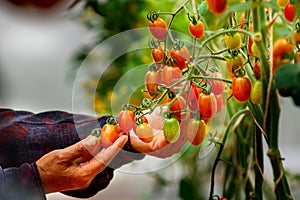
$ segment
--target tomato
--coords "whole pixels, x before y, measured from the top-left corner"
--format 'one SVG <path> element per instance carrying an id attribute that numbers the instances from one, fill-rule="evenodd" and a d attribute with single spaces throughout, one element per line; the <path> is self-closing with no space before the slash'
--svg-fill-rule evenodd
<path id="1" fill-rule="evenodd" d="M 223 13 L 226 10 L 227 0 L 206 0 L 206 2 L 210 11 L 215 14 L 219 15 Z"/>
<path id="2" fill-rule="evenodd" d="M 182 78 L 182 73 L 179 67 L 175 66 L 165 66 L 162 71 L 161 75 L 162 79 L 162 84 L 163 82 L 166 86 L 170 86 L 175 83 L 178 79 Z"/>
<path id="3" fill-rule="evenodd" d="M 261 65 L 259 60 L 257 60 L 253 68 L 254 75 L 255 75 L 257 79 L 260 79 L 261 68 L 260 64 Z"/>
<path id="4" fill-rule="evenodd" d="M 144 142 L 148 143 L 152 141 L 154 137 L 154 133 L 152 127 L 147 123 L 141 123 L 143 124 L 139 124 L 136 129 L 136 134 L 139 138 L 140 139 Z"/>
<path id="5" fill-rule="evenodd" d="M 236 32 L 237 33 L 230 34 L 226 34 L 225 37 L 225 43 L 227 48 L 232 50 L 234 49 L 238 49 L 240 48 L 242 43 L 242 39 L 240 33 Z"/>
<path id="6" fill-rule="evenodd" d="M 293 22 L 296 14 L 296 5 L 291 3 L 292 2 L 288 2 L 285 6 L 284 11 L 284 15 L 287 21 L 292 22 Z"/>
<path id="7" fill-rule="evenodd" d="M 198 100 L 199 96 L 202 92 L 202 89 L 201 88 L 197 88 L 195 84 L 192 84 L 190 92 L 188 98 L 188 103 L 190 110 L 194 111 L 198 110 Z"/>
<path id="8" fill-rule="evenodd" d="M 128 110 L 123 110 L 119 113 L 118 118 L 118 122 L 120 129 L 124 132 L 129 132 L 134 126 L 134 115 L 132 111 Z"/>
<path id="9" fill-rule="evenodd" d="M 252 85 L 251 91 L 250 94 L 250 99 L 253 104 L 259 104 L 261 102 L 262 92 L 262 82 L 260 80 L 256 80 Z"/>
<path id="10" fill-rule="evenodd" d="M 179 139 L 180 135 L 180 126 L 179 122 L 176 118 L 172 117 L 173 118 L 169 118 L 165 119 L 164 123 L 163 128 L 164 135 L 166 140 L 171 143 L 174 143 Z"/>
<path id="11" fill-rule="evenodd" d="M 276 0 L 277 5 L 280 7 L 284 7 L 289 1 L 290 0 Z"/>
<path id="12" fill-rule="evenodd" d="M 273 57 L 280 57 L 284 55 L 284 54 L 288 54 L 292 52 L 293 50 L 293 46 L 287 39 L 283 38 L 278 38 L 275 42 L 273 46 Z"/>
<path id="13" fill-rule="evenodd" d="M 161 62 L 164 58 L 165 57 L 164 54 L 164 49 L 162 45 L 160 45 L 156 47 L 151 49 L 151 55 L 155 63 L 156 62 Z"/>
<path id="14" fill-rule="evenodd" d="M 228 200 L 228 199 L 224 197 L 220 197 L 222 198 L 219 198 L 219 200 Z"/>
<path id="15" fill-rule="evenodd" d="M 293 32 L 293 37 L 296 45 L 299 45 L 300 43 L 300 29 L 297 30 L 296 28 Z M 299 25 L 300 27 L 300 24 Z"/>
<path id="16" fill-rule="evenodd" d="M 242 55 L 240 54 L 236 55 L 238 56 L 234 56 L 230 58 L 226 58 L 226 65 L 228 72 L 229 77 L 234 78 L 234 74 L 233 74 L 235 70 L 242 66 L 244 63 L 244 59 Z"/>
<path id="17" fill-rule="evenodd" d="M 147 123 L 148 123 L 148 119 L 144 116 L 145 115 L 139 116 L 138 115 L 134 117 L 135 126 L 134 124 L 133 129 L 133 130 L 136 134 L 136 128 L 138 125 L 136 124 Z"/>
<path id="18" fill-rule="evenodd" d="M 171 57 L 176 60 L 177 64 L 177 66 L 181 69 L 187 68 L 186 67 L 186 62 L 190 62 L 190 53 L 188 49 L 184 46 L 177 45 L 177 46 L 175 45 L 173 49 L 172 47 L 171 53 Z"/>
<path id="19" fill-rule="evenodd" d="M 207 128 L 206 123 L 202 120 L 190 119 L 188 124 L 188 128 L 187 137 L 189 141 L 192 145 L 196 146 L 200 145 L 203 141 L 207 133 Z"/>
<path id="20" fill-rule="evenodd" d="M 248 47 L 248 52 L 249 54 L 253 54 L 252 48 L 253 42 L 253 41 L 250 36 L 248 39 L 248 44 L 247 49 Z"/>
<path id="21" fill-rule="evenodd" d="M 200 112 L 200 113 L 203 117 L 208 119 L 213 118 L 217 111 L 217 103 L 216 99 L 215 94 L 211 93 L 209 94 L 201 93 L 199 96 L 198 100 L 198 104 Z"/>
<path id="22" fill-rule="evenodd" d="M 157 37 L 157 39 L 162 41 L 166 39 L 167 31 L 167 24 L 162 18 L 158 17 L 152 21 L 150 20 L 148 25 L 151 33 L 156 39 Z"/>
<path id="23" fill-rule="evenodd" d="M 295 53 L 294 58 L 294 63 L 297 64 L 300 60 L 300 50 L 299 50 Z"/>
<path id="24" fill-rule="evenodd" d="M 217 107 L 217 113 L 219 113 L 222 109 L 225 103 L 224 98 L 222 94 L 218 95 L 216 95 Z"/>
<path id="25" fill-rule="evenodd" d="M 238 76 L 240 77 L 235 77 L 232 82 L 232 89 L 233 95 L 238 101 L 243 102 L 247 101 L 250 97 L 251 87 L 251 83 L 248 77 L 244 76 Z"/>
<path id="26" fill-rule="evenodd" d="M 148 92 L 150 96 L 154 96 L 156 92 L 158 92 L 159 91 L 158 86 L 160 84 L 161 80 L 160 81 L 161 76 L 159 72 L 157 71 L 148 71 L 145 76 L 145 83 L 146 89 Z"/>
<path id="27" fill-rule="evenodd" d="M 210 80 L 210 82 L 212 86 L 212 92 L 216 95 L 222 94 L 225 88 L 225 83 L 223 81 L 217 80 Z M 212 77 L 219 78 L 223 78 L 221 73 L 219 72 L 213 72 L 213 73 L 209 75 Z"/>
<path id="28" fill-rule="evenodd" d="M 251 48 L 252 53 L 254 56 L 259 57 L 260 55 L 260 53 L 256 43 L 252 43 Z"/>
<path id="29" fill-rule="evenodd" d="M 110 124 L 105 124 L 102 128 L 100 138 L 101 144 L 104 148 L 108 148 L 110 146 L 118 139 L 119 135 L 119 133 L 116 125 Z"/>
<path id="30" fill-rule="evenodd" d="M 276 0 L 277 5 L 280 7 L 284 7 L 289 1 L 290 0 Z"/>
<path id="31" fill-rule="evenodd" d="M 185 99 L 181 96 L 177 97 L 174 98 L 176 98 L 172 105 L 170 107 L 170 111 L 173 112 L 174 115 L 176 119 L 178 119 L 180 122 L 183 118 L 184 119 L 185 114 L 181 112 L 181 111 L 185 109 L 186 103 Z M 173 101 L 173 99 L 169 99 L 169 102 Z"/>
<path id="32" fill-rule="evenodd" d="M 274 65 L 273 70 L 273 74 L 275 73 L 278 68 L 286 64 L 288 64 L 292 61 L 291 60 L 290 58 L 286 58 L 278 57 L 273 59 L 275 60 L 273 61 Z"/>
<path id="33" fill-rule="evenodd" d="M 202 38 L 204 36 L 205 32 L 204 33 L 205 29 L 203 22 L 199 20 L 194 20 L 196 21 L 191 21 L 188 26 L 188 29 L 191 35 L 196 38 Z"/>

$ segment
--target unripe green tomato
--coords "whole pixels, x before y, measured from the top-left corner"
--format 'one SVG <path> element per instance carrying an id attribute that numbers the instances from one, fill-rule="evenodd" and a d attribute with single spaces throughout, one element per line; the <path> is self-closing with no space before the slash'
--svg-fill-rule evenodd
<path id="1" fill-rule="evenodd" d="M 240 48 L 242 43 L 242 39 L 240 33 L 236 33 L 232 34 L 226 34 L 225 37 L 225 43 L 227 48 L 232 50 L 233 49 L 238 49 Z"/>
<path id="2" fill-rule="evenodd" d="M 250 99 L 253 104 L 259 104 L 261 102 L 262 92 L 262 82 L 261 80 L 257 80 L 253 82 L 250 95 Z"/>
<path id="3" fill-rule="evenodd" d="M 180 134 L 180 126 L 179 122 L 176 118 L 172 117 L 173 118 L 169 118 L 165 119 L 164 125 L 163 128 L 164 135 L 166 140 L 171 143 L 175 143 L 179 138 Z"/>

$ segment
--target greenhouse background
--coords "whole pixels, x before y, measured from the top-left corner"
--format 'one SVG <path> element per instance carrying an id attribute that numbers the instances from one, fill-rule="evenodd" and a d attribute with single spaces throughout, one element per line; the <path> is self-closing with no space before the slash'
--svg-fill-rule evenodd
<path id="1" fill-rule="evenodd" d="M 107 7 L 106 12 L 112 13 L 110 21 L 95 15 L 92 11 L 88 10 L 82 13 L 82 4 L 77 5 L 69 11 L 66 10 L 67 5 L 62 5 L 50 11 L 30 10 L 1 1 L 0 6 L 0 107 L 4 107 L 35 112 L 41 112 L 49 110 L 61 110 L 69 112 L 74 112 L 73 102 L 74 84 L 80 64 L 84 59 L 84 55 L 92 49 L 95 44 L 127 29 L 132 29 L 140 26 L 147 27 L 146 15 L 149 9 L 174 10 L 180 1 L 145 1 L 131 1 L 131 11 L 119 6 L 123 3 L 118 1 Z M 122 196 L 122 200 L 131 199 L 139 200 L 156 199 L 180 199 L 178 189 L 178 182 L 184 174 L 180 161 L 177 161 L 153 173 L 128 173 L 121 169 L 116 172 L 113 180 L 109 186 L 90 199 L 103 199 L 118 200 Z M 296 190 L 300 183 L 296 175 L 300 174 L 299 155 L 299 135 L 300 125 L 299 121 L 300 111 L 299 107 L 295 107 L 291 99 L 287 98 L 280 98 L 280 103 L 282 107 L 280 122 L 280 142 L 281 152 L 284 158 L 284 166 L 290 172 L 296 174 L 291 184 L 292 191 L 296 200 L 300 193 Z M 133 66 L 139 66 L 143 62 L 149 62 L 149 57 L 141 55 L 129 55 L 129 57 L 122 57 L 116 61 L 112 69 L 105 78 L 108 85 L 118 78 L 118 72 L 124 73 Z M 108 102 L 91 102 L 89 94 L 89 84 L 94 84 L 92 75 L 89 82 L 82 86 L 82 98 L 86 98 L 83 107 L 77 110 L 86 114 L 94 114 L 94 107 L 101 115 L 110 110 L 104 107 Z M 199 176 L 199 191 L 205 198 L 209 190 L 209 176 L 204 174 L 208 172 L 203 171 L 203 177 Z M 46 196 L 50 200 L 63 200 L 74 199 L 61 194 L 55 193 Z M 97 62 L 103 57 L 101 53 L 94 52 L 90 62 Z M 266 179 L 271 180 L 270 164 L 267 159 L 266 164 Z M 198 167 L 205 166 L 211 161 L 207 159 L 197 161 Z M 111 91 L 104 90 L 98 94 L 103 98 Z M 125 62 L 124 68 L 117 68 Z M 186 35 L 186 30 L 178 25 Z M 107 85 L 102 88 L 109 88 Z M 182 21 L 187 21 L 186 17 Z M 121 26 L 126 23 L 126 27 Z"/>

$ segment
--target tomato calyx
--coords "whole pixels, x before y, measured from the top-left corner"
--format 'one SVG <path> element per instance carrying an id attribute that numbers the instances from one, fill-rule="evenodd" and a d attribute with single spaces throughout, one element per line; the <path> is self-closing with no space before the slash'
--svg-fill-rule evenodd
<path id="1" fill-rule="evenodd" d="M 152 22 L 153 22 L 158 19 L 159 15 L 156 11 L 152 10 L 153 11 L 148 12 L 147 17 L 147 19 L 151 21 Z"/>
<path id="2" fill-rule="evenodd" d="M 110 117 L 106 120 L 106 124 L 117 125 L 118 124 L 116 118 L 112 116 Z"/>
<path id="3" fill-rule="evenodd" d="M 198 20 L 200 18 L 199 13 L 196 18 L 193 14 L 192 17 L 188 12 L 188 18 L 190 21 L 190 23 L 191 21 L 193 25 L 196 25 L 198 22 L 197 18 Z"/>
<path id="4" fill-rule="evenodd" d="M 178 50 L 180 50 L 182 47 L 183 49 L 184 43 L 182 40 L 176 39 L 173 46 L 173 49 Z"/>

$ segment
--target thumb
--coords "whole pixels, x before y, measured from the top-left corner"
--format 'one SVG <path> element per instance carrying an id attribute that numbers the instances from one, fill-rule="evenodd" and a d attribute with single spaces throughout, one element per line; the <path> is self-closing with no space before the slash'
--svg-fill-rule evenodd
<path id="1" fill-rule="evenodd" d="M 100 148 L 100 140 L 96 137 L 91 135 L 81 141 L 78 142 L 68 147 L 63 150 L 65 152 L 67 159 L 74 160 L 79 157 L 92 154 L 92 152 L 98 151 Z"/>

